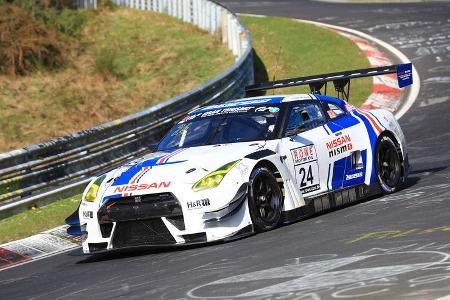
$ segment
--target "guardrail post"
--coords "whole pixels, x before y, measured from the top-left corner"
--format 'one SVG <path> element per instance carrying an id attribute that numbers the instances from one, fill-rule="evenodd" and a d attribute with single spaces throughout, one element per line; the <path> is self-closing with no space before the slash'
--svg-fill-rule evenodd
<path id="1" fill-rule="evenodd" d="M 199 25 L 198 20 L 198 12 L 199 14 L 198 7 L 198 1 L 200 0 L 192 0 L 192 24 L 196 25 L 197 26 Z"/>
<path id="2" fill-rule="evenodd" d="M 206 0 L 201 0 L 201 28 L 204 30 L 206 30 Z"/>
<path id="3" fill-rule="evenodd" d="M 175 16 L 180 19 L 182 19 L 183 9 L 183 5 L 182 1 L 177 1 L 179 0 L 175 1 L 177 8 Z"/>
<path id="4" fill-rule="evenodd" d="M 221 9 L 221 18 L 222 36 L 222 43 L 228 45 L 228 16 L 225 10 L 223 9 Z"/>

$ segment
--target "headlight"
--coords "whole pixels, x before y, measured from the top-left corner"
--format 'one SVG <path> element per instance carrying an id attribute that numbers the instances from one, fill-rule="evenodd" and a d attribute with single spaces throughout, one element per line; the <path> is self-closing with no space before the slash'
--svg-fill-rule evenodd
<path id="1" fill-rule="evenodd" d="M 85 197 L 84 200 L 88 202 L 93 202 L 96 200 L 99 188 L 104 179 L 105 179 L 106 175 L 103 175 L 99 177 L 90 185 L 88 192 L 87 192 Z"/>
<path id="2" fill-rule="evenodd" d="M 240 162 L 240 160 L 236 160 L 236 161 L 231 162 L 223 166 L 211 173 L 207 175 L 201 179 L 192 186 L 193 191 L 199 191 L 216 187 L 219 185 L 225 176 L 236 164 Z"/>

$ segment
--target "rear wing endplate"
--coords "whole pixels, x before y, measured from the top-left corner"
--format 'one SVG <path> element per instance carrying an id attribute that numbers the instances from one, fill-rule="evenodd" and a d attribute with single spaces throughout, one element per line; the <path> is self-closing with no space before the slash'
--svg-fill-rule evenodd
<path id="1" fill-rule="evenodd" d="M 351 79 L 396 73 L 399 87 L 400 88 L 413 84 L 412 71 L 412 63 L 373 68 L 346 71 L 324 74 L 293 78 L 285 79 L 264 83 L 259 83 L 245 87 L 246 96 L 251 96 L 256 95 L 261 91 L 272 89 L 284 88 L 303 85 L 309 85 L 312 94 L 321 94 L 321 89 L 324 88 L 324 94 L 327 94 L 327 82 L 333 82 L 334 88 L 337 93 L 337 97 L 349 101 L 350 83 Z"/>

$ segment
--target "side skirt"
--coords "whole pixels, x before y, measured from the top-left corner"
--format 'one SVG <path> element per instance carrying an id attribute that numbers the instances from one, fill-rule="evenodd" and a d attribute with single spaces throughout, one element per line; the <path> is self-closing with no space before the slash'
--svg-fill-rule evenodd
<path id="1" fill-rule="evenodd" d="M 343 207 L 357 202 L 380 193 L 381 191 L 377 184 L 371 186 L 363 185 L 356 186 L 349 188 L 342 189 L 309 198 L 305 198 L 306 205 L 289 211 L 284 211 L 282 214 L 282 224 L 288 224 L 313 215 L 324 212 L 333 210 L 339 207 Z"/>

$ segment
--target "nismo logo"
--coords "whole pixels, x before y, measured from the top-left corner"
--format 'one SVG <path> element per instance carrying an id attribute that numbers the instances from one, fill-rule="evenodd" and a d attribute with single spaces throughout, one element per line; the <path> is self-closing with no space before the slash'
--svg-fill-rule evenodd
<path id="1" fill-rule="evenodd" d="M 329 151 L 329 157 L 332 157 L 348 151 L 351 151 L 353 147 L 351 142 L 351 138 L 348 134 L 336 138 L 326 143 L 327 148 Z"/>

